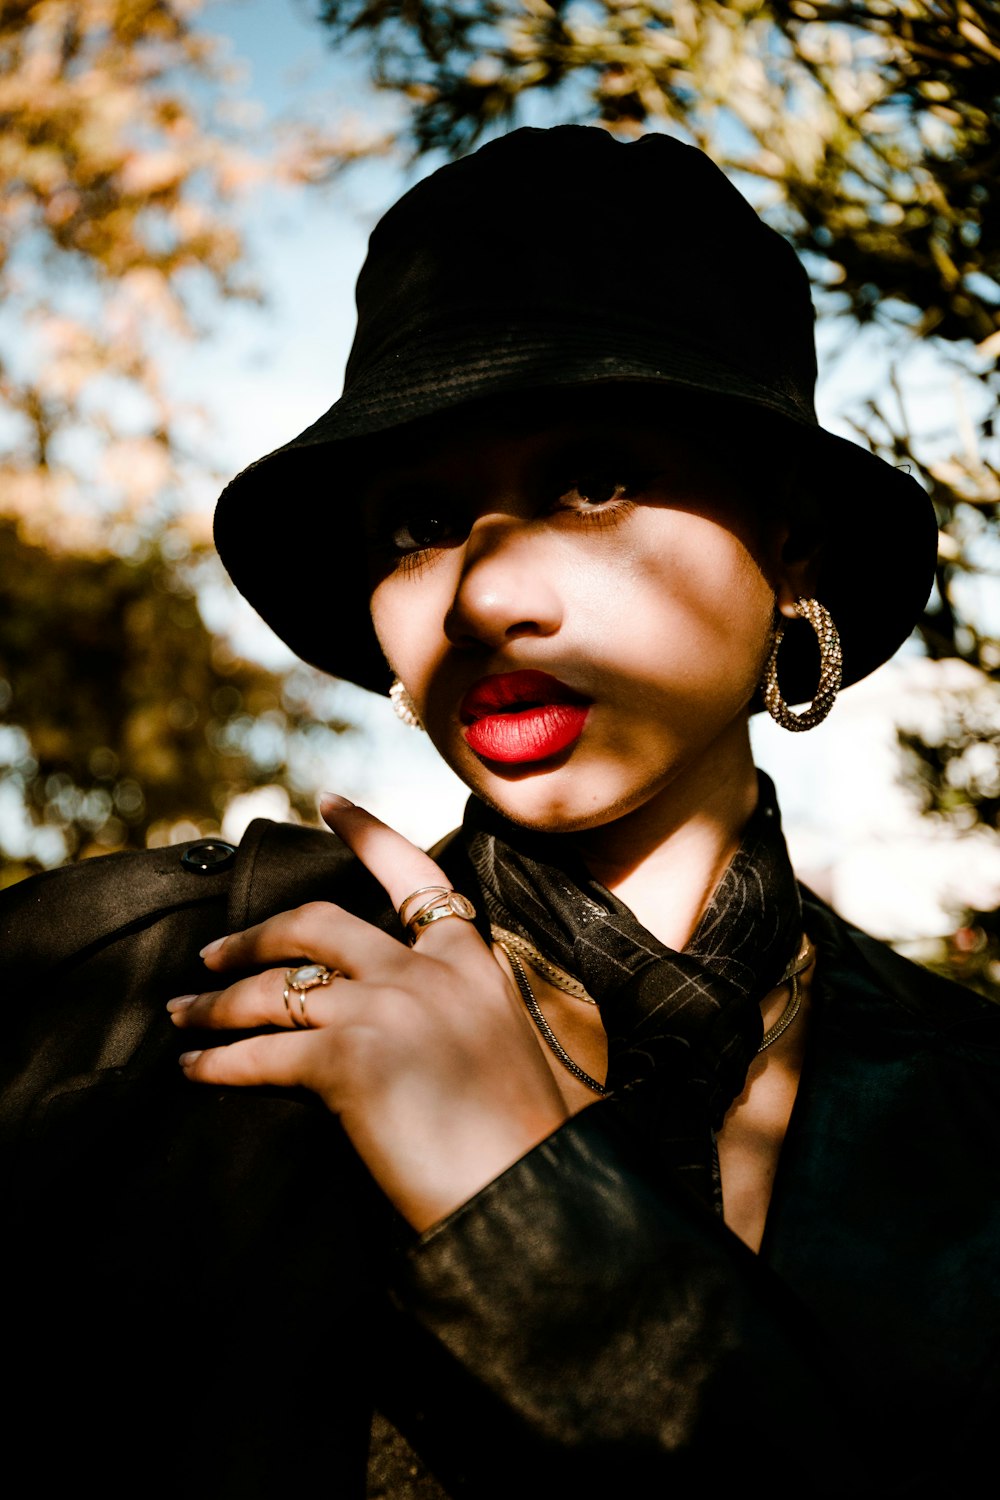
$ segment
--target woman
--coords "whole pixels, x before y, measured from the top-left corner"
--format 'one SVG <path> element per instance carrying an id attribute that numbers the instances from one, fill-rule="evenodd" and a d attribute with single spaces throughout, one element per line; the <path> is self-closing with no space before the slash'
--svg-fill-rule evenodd
<path id="1" fill-rule="evenodd" d="M 358 286 L 359 325 L 341 400 L 302 436 L 234 479 L 217 507 L 216 544 L 238 587 L 300 655 L 365 686 L 391 692 L 473 791 L 463 828 L 428 855 L 334 794 L 320 808 L 338 838 L 256 824 L 237 852 L 211 841 L 28 881 L 8 902 L 10 973 L 49 1002 L 25 1020 L 8 1110 L 29 1139 L 13 1158 L 14 1279 L 31 1311 L 52 1300 L 44 1350 L 21 1355 L 73 1434 L 70 1450 L 114 1489 L 141 1467 L 149 1485 L 217 1493 L 361 1492 L 372 1403 L 397 1426 L 378 1428 L 368 1493 L 501 1495 L 524 1483 L 584 1493 L 694 1492 L 757 1478 L 774 1493 L 967 1494 L 985 1455 L 996 1380 L 996 1277 L 997 1013 L 855 932 L 794 882 L 771 786 L 752 766 L 747 722 L 762 705 L 791 730 L 807 729 L 906 638 L 933 581 L 935 527 L 928 499 L 913 481 L 815 424 L 811 302 L 799 263 L 702 153 L 660 136 L 624 146 L 597 129 L 518 130 L 418 184 L 377 226 Z M 104 1306 L 124 1379 L 111 1402 L 82 1388 L 78 1348 L 93 1346 L 92 1307 Z M 90 1213 L 90 1241 L 65 1261 L 66 1233 Z M 321 517 L 306 567 L 298 518 Z"/>

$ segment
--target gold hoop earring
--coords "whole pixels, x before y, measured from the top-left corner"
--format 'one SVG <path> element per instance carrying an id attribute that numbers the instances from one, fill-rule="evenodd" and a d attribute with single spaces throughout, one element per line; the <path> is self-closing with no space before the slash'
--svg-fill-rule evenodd
<path id="1" fill-rule="evenodd" d="M 814 728 L 827 717 L 841 687 L 843 662 L 840 638 L 832 617 L 827 609 L 816 599 L 799 598 L 795 602 L 796 613 L 811 625 L 816 635 L 820 651 L 820 672 L 818 684 L 810 707 L 800 714 L 793 713 L 782 697 L 777 674 L 777 659 L 785 628 L 780 616 L 776 622 L 773 643 L 764 676 L 764 701 L 770 716 L 780 725 L 789 731 L 804 731 Z"/>
<path id="2" fill-rule="evenodd" d="M 412 700 L 405 687 L 399 679 L 395 677 L 389 691 L 389 695 L 394 711 L 399 719 L 410 727 L 419 729 L 423 728 L 417 712 Z"/>

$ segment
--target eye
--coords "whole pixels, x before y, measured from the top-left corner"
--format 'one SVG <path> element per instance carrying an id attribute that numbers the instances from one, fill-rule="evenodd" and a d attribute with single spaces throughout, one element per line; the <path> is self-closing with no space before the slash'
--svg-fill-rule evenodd
<path id="1" fill-rule="evenodd" d="M 368 515 L 370 538 L 377 551 L 394 558 L 402 558 L 450 545 L 461 535 L 462 527 L 457 506 L 449 496 L 442 495 L 440 486 L 405 482 L 393 486 L 376 500 Z"/>
<path id="2" fill-rule="evenodd" d="M 415 514 L 396 521 L 389 527 L 389 540 L 393 551 L 402 554 L 442 546 L 454 537 L 456 530 L 455 522 L 444 513 L 436 514 L 428 512 L 421 514 Z"/>

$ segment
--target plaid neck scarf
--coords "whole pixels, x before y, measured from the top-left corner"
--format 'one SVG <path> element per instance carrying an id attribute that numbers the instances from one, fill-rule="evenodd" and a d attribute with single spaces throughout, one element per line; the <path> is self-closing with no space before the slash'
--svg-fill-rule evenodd
<path id="1" fill-rule="evenodd" d="M 773 784 L 759 772 L 760 796 L 737 851 L 714 892 L 689 944 L 680 952 L 665 946 L 644 928 L 625 904 L 593 878 L 563 836 L 536 833 L 519 827 L 472 798 L 463 823 L 466 848 L 477 875 L 490 921 L 522 934 L 581 981 L 599 1005 L 609 1047 L 608 1090 L 620 1110 L 667 1164 L 706 1202 L 721 1213 L 715 1134 L 732 1102 L 740 1095 L 763 1033 L 760 1004 L 795 956 L 802 933 L 801 904 L 784 839 Z"/>

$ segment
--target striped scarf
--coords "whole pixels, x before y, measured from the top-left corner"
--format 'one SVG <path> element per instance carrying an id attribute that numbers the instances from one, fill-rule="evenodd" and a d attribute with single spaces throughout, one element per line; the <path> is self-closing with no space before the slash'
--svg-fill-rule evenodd
<path id="1" fill-rule="evenodd" d="M 478 878 L 490 922 L 520 933 L 580 980 L 599 1005 L 609 1047 L 608 1090 L 619 1109 L 666 1163 L 708 1204 L 722 1212 L 715 1135 L 729 1107 L 740 1094 L 763 1033 L 760 1002 L 777 983 L 797 950 L 803 928 L 799 893 L 784 840 L 773 784 L 759 772 L 760 796 L 740 844 L 686 947 L 678 952 L 661 943 L 641 925 L 627 906 L 591 876 L 564 837 L 522 829 L 474 798 L 467 804 L 463 839 Z"/>

